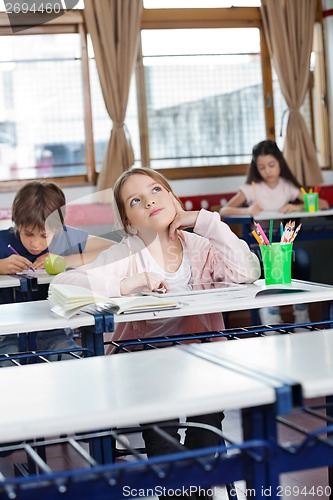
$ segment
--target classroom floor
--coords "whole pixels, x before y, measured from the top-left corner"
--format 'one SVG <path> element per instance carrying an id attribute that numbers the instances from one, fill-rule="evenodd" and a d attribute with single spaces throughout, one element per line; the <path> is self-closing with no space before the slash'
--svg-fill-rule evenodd
<path id="1" fill-rule="evenodd" d="M 321 494 L 314 495 L 309 492 L 314 491 L 321 492 L 320 488 L 328 486 L 328 479 L 327 468 L 320 468 L 286 474 L 282 475 L 280 479 L 284 495 L 279 497 L 285 500 L 295 499 L 320 498 L 324 500 L 330 499 L 327 495 Z M 72 469 L 82 466 L 81 462 L 77 455 L 66 446 L 62 445 L 56 445 L 48 456 L 47 461 L 52 470 Z M 242 441 L 241 419 L 239 410 L 227 411 L 225 419 L 223 423 L 223 429 L 227 436 L 236 441 Z M 16 453 L 6 457 L 0 457 L 0 472 L 5 476 L 13 476 L 13 464 L 23 462 L 23 456 L 21 452 Z M 251 321 L 251 316 L 249 311 L 237 312 L 229 314 L 229 323 L 231 328 L 241 327 L 250 325 Z M 321 319 L 322 307 L 322 303 L 311 304 L 309 308 L 310 316 L 312 321 L 318 321 Z M 246 495 L 246 485 L 244 481 L 236 482 L 237 494 L 238 500 L 242 500 L 246 498 L 253 498 L 253 494 Z M 280 439 L 286 442 L 293 440 L 295 437 L 293 432 L 283 428 L 279 433 Z M 280 311 L 285 322 L 292 322 L 293 318 L 292 313 L 292 307 L 286 306 Z M 228 500 L 225 488 L 221 487 L 217 487 L 214 491 L 214 496 L 216 500 Z M 142 445 L 141 435 L 134 435 L 131 438 L 131 444 L 138 446 Z M 307 417 L 303 417 L 302 424 L 307 425 Z M 292 417 L 295 421 L 299 420 L 298 416 Z M 84 443 L 83 445 L 88 449 L 88 445 Z M 305 495 L 304 490 L 310 493 Z"/>

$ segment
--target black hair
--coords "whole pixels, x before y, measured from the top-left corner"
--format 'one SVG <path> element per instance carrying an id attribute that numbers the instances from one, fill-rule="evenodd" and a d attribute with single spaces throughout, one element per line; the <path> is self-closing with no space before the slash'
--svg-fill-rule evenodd
<path id="1" fill-rule="evenodd" d="M 277 145 L 275 141 L 269 140 L 265 140 L 260 142 L 253 147 L 252 154 L 252 160 L 247 174 L 246 183 L 250 184 L 253 182 L 259 182 L 263 180 L 261 175 L 257 167 L 257 160 L 259 156 L 265 156 L 270 155 L 274 157 L 279 162 L 280 168 L 280 177 L 281 177 L 289 181 L 294 185 L 300 189 L 301 185 L 291 171 L 281 151 Z"/>

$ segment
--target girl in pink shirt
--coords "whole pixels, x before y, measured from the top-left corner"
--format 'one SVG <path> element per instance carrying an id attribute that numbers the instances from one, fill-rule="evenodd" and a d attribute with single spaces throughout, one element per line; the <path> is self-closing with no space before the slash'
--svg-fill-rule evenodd
<path id="1" fill-rule="evenodd" d="M 292 173 L 282 153 L 275 142 L 271 140 L 264 140 L 253 147 L 252 158 L 247 177 L 246 182 L 226 205 L 220 209 L 220 215 L 249 215 L 254 216 L 263 211 L 277 211 L 284 213 L 304 210 L 303 195 L 300 189 L 300 185 Z M 298 245 L 294 252 L 294 259 L 295 273 L 299 279 L 308 281 L 310 277 L 310 258 L 307 252 Z M 260 319 L 263 324 L 279 324 L 283 323 L 278 306 L 260 309 Z M 308 309 L 306 304 L 299 304 L 294 307 L 295 323 L 304 323 L 309 321 Z M 319 209 L 329 209 L 327 201 L 319 198 Z"/>
<path id="2" fill-rule="evenodd" d="M 114 188 L 114 197 L 122 225 L 127 235 L 121 242 L 112 246 L 104 252 L 92 263 L 56 276 L 53 282 L 72 284 L 91 288 L 94 292 L 112 297 L 137 293 L 143 291 L 154 291 L 163 288 L 167 291 L 189 290 L 191 285 L 224 281 L 234 283 L 251 283 L 260 277 L 260 263 L 255 254 L 251 252 L 247 244 L 236 236 L 225 223 L 221 222 L 219 214 L 206 211 L 185 211 L 165 178 L 156 171 L 146 168 L 134 168 L 125 172 L 118 180 Z M 176 319 L 143 321 L 117 325 L 112 338 L 116 339 L 149 337 L 160 335 L 204 332 L 224 328 L 222 314 L 211 314 Z M 184 445 L 192 449 L 218 445 L 218 437 L 207 430 L 188 427 Z M 152 430 L 142 430 L 148 456 L 173 452 L 174 448 Z M 187 420 L 209 424 L 221 429 L 222 412 L 194 417 Z M 166 429 L 170 435 L 179 440 L 176 419 L 174 427 Z M 182 231 L 185 228 L 193 228 L 193 232 Z"/>

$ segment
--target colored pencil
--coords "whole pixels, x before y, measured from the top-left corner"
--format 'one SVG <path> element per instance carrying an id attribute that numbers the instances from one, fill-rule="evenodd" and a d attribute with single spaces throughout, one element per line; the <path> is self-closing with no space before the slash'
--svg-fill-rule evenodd
<path id="1" fill-rule="evenodd" d="M 270 220 L 269 233 L 269 243 L 271 246 L 272 242 L 273 232 L 273 227 L 274 221 L 272 220 Z"/>

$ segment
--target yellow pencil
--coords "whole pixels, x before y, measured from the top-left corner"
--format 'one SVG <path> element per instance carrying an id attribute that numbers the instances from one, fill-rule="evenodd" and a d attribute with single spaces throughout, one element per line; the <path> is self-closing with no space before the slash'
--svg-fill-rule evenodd
<path id="1" fill-rule="evenodd" d="M 260 244 L 258 245 L 262 245 L 263 243 L 259 236 L 254 229 L 251 233 L 257 241 Z"/>
<path id="2" fill-rule="evenodd" d="M 306 190 L 302 187 L 300 187 L 300 192 L 301 190 L 302 194 L 307 194 Z"/>

